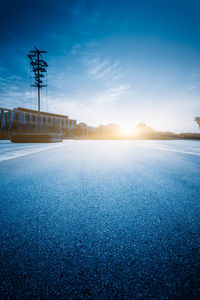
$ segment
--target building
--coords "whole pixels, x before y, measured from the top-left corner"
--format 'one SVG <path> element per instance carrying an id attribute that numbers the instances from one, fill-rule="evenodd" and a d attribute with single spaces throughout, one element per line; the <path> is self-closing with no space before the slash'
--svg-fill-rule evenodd
<path id="1" fill-rule="evenodd" d="M 68 116 L 58 114 L 43 112 L 39 112 L 35 110 L 27 109 L 19 107 L 12 109 L 0 108 L 0 135 L 9 135 L 9 133 L 16 132 L 48 132 L 59 133 L 63 135 L 63 137 L 67 137 L 72 129 L 76 126 L 76 120 L 72 120 L 68 118 Z"/>

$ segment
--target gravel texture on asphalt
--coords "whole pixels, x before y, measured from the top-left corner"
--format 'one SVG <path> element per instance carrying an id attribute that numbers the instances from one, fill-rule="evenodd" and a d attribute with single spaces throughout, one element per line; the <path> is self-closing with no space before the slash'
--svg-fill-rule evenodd
<path id="1" fill-rule="evenodd" d="M 168 150 L 158 149 L 166 146 L 168 142 L 153 142 L 138 143 L 131 141 L 71 141 L 60 146 L 6 160 L 0 161 L 1 265 L 1 299 L 198 299 L 200 292 L 200 247 L 200 156 L 198 152 L 199 143 L 190 142 L 190 150 L 187 142 L 178 143 L 171 141 L 168 145 Z M 192 144 L 196 150 L 192 155 Z"/>

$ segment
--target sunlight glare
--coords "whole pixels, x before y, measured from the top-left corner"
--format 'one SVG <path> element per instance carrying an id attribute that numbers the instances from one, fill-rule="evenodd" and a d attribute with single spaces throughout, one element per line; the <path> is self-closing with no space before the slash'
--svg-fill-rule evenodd
<path id="1" fill-rule="evenodd" d="M 130 135 L 128 136 L 133 135 L 133 128 L 132 128 L 128 126 L 124 127 L 122 127 L 121 130 L 121 134 L 124 135 Z"/>

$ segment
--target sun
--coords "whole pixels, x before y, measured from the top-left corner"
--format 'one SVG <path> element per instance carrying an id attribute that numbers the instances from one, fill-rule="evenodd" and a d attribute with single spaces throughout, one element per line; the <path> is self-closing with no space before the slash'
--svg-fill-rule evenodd
<path id="1" fill-rule="evenodd" d="M 121 134 L 124 135 L 132 135 L 133 133 L 133 129 L 131 127 L 125 126 L 127 127 L 122 127 L 121 130 Z"/>

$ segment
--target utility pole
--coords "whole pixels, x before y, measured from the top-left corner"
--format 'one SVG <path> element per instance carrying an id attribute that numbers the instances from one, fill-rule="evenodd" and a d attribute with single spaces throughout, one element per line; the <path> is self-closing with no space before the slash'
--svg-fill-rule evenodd
<path id="1" fill-rule="evenodd" d="M 47 68 L 48 66 L 47 61 L 44 60 L 43 55 L 43 54 L 47 54 L 47 51 L 43 50 L 42 51 L 34 47 L 35 50 L 31 50 L 28 55 L 28 57 L 30 60 L 31 71 L 33 72 L 34 76 L 33 81 L 30 86 L 37 87 L 38 91 L 38 111 L 40 115 L 40 89 L 47 86 L 47 75 L 46 77 L 47 72 Z"/>

